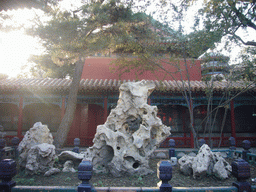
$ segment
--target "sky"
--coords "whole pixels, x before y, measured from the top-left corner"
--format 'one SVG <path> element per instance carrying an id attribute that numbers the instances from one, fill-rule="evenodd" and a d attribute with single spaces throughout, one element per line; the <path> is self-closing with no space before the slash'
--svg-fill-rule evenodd
<path id="1" fill-rule="evenodd" d="M 31 54 L 39 54 L 41 53 L 43 49 L 40 45 L 38 41 L 34 38 L 30 36 L 25 35 L 23 32 L 19 31 L 15 31 L 7 33 L 0 32 L 0 73 L 8 74 L 9 77 L 16 77 L 21 71 L 26 72 L 28 72 L 28 68 L 24 67 L 31 64 L 28 61 L 29 58 Z"/>
<path id="2" fill-rule="evenodd" d="M 17 30 L 9 32 L 4 32 L 0 31 L 0 74 L 6 74 L 10 77 L 16 77 L 20 74 L 27 75 L 29 74 L 29 69 L 33 64 L 28 61 L 31 55 L 39 55 L 43 53 L 44 49 L 41 45 L 39 40 L 31 36 L 25 34 L 25 29 L 20 29 L 22 30 Z M 36 14 L 44 14 L 40 10 L 32 9 L 20 9 L 9 12 L 14 15 L 13 21 L 12 23 L 13 25 L 22 23 L 26 25 L 27 27 L 31 26 L 33 18 Z M 63 0 L 65 1 L 61 4 L 61 8 L 65 8 L 67 7 L 71 8 L 75 8 L 75 5 L 72 5 L 73 0 Z"/>
<path id="3" fill-rule="evenodd" d="M 25 29 L 18 29 L 20 30 L 15 30 L 7 32 L 0 31 L 0 73 L 6 74 L 10 77 L 15 77 L 22 72 L 26 74 L 29 70 L 29 67 L 25 67 L 31 65 L 28 61 L 30 55 L 34 54 L 38 54 L 42 53 L 43 49 L 38 39 L 31 36 L 25 34 Z M 27 26 L 31 26 L 31 18 L 33 18 L 36 10 L 32 9 L 19 9 L 12 12 L 14 16 L 12 23 L 13 25 L 17 25 L 23 22 Z"/>
<path id="4" fill-rule="evenodd" d="M 6 33 L 0 31 L 0 73 L 6 74 L 10 77 L 17 77 L 18 74 L 28 74 L 30 66 L 34 65 L 28 61 L 28 60 L 31 55 L 35 55 L 43 53 L 44 49 L 41 45 L 39 40 L 25 34 L 24 29 L 13 31 Z M 19 9 L 12 12 L 14 16 L 13 22 L 14 26 L 16 24 L 22 23 L 27 26 L 31 26 L 31 18 L 33 18 L 35 14 L 40 14 L 40 10 L 30 9 Z M 240 50 L 239 46 L 231 50 L 231 53 L 226 52 L 225 54 L 231 57 L 232 62 L 236 62 L 236 57 Z M 62 8 L 74 9 L 78 4 L 74 5 L 72 0 L 64 0 L 61 5 Z M 194 23 L 190 14 L 185 20 L 186 24 L 190 23 Z M 246 34 L 243 31 L 245 39 L 250 33 L 250 37 L 251 36 L 250 32 Z M 189 31 L 189 25 L 185 25 L 187 26 L 187 31 Z M 76 2 L 81 2 L 77 0 Z M 256 37 L 256 33 L 254 36 Z"/>

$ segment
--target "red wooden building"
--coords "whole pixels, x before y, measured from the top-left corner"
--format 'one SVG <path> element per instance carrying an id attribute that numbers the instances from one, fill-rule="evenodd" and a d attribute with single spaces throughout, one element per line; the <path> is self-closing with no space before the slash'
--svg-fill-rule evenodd
<path id="1" fill-rule="evenodd" d="M 101 79 L 132 80 L 156 80 L 160 81 L 167 80 L 188 80 L 188 78 L 193 81 L 198 80 L 196 81 L 201 81 L 201 67 L 200 60 L 190 60 L 186 61 L 186 65 L 183 60 L 179 60 L 172 65 L 168 64 L 168 59 L 165 59 L 162 63 L 163 67 L 167 70 L 173 72 L 171 76 L 166 73 L 163 69 L 159 69 L 153 73 L 146 70 L 143 74 L 137 76 L 136 78 L 135 69 L 128 73 L 124 73 L 120 77 L 118 71 L 114 73 L 110 71 L 109 67 L 113 67 L 113 61 L 116 59 L 112 57 L 92 57 L 86 59 L 85 64 L 82 75 L 82 79 Z M 189 68 L 187 73 L 186 66 Z M 179 69 L 182 72 L 178 72 Z"/>
<path id="2" fill-rule="evenodd" d="M 251 140 L 253 145 L 255 145 L 256 133 L 256 102 L 255 98 L 256 92 L 256 88 L 251 88 L 230 101 L 228 100 L 240 92 L 243 87 L 246 86 L 243 82 L 234 82 L 231 84 L 225 81 L 220 82 L 216 81 L 213 87 L 209 89 L 205 83 L 201 81 L 201 74 L 200 61 L 189 61 L 187 67 L 189 75 L 187 77 L 186 69 L 182 70 L 182 75 L 175 73 L 173 77 L 166 76 L 162 71 L 153 74 L 148 72 L 138 77 L 139 80 L 144 79 L 155 82 L 156 88 L 149 98 L 149 104 L 158 106 L 159 111 L 158 115 L 166 125 L 170 125 L 172 129 L 170 137 L 175 139 L 178 147 L 193 147 L 192 133 L 189 128 L 189 121 L 188 104 L 184 96 L 184 88 L 190 87 L 192 96 L 189 100 L 194 112 L 194 125 L 199 136 L 208 139 L 210 130 L 214 146 L 218 146 L 219 142 L 223 146 L 228 146 L 228 139 L 231 135 L 237 139 L 238 147 L 244 139 Z M 0 124 L 4 127 L 4 131 L 7 133 L 6 138 L 10 138 L 15 136 L 22 137 L 28 129 L 32 127 L 34 123 L 39 121 L 48 125 L 54 136 L 64 114 L 71 80 L 67 79 L 2 79 L 0 82 Z M 119 91 L 119 87 L 123 82 L 132 81 L 135 79 L 134 73 L 124 74 L 120 79 L 117 73 L 114 74 L 109 71 L 109 65 L 114 58 L 88 58 L 85 63 L 83 74 L 80 84 L 78 95 L 76 114 L 66 142 L 67 145 L 73 145 L 74 138 L 80 137 L 82 146 L 90 146 L 95 133 L 97 125 L 104 123 L 111 109 L 115 106 L 118 99 Z M 217 106 L 227 100 L 225 107 L 218 108 L 216 115 L 211 116 L 216 120 L 210 127 L 204 120 L 206 116 L 206 111 L 209 98 L 206 93 L 211 90 L 213 94 L 211 101 L 213 107 Z M 228 87 L 229 98 L 222 96 L 226 93 Z M 183 79 L 184 84 L 180 81 L 172 79 Z M 188 82 L 188 77 L 190 78 L 190 85 Z M 164 142 L 162 146 L 166 146 Z"/>

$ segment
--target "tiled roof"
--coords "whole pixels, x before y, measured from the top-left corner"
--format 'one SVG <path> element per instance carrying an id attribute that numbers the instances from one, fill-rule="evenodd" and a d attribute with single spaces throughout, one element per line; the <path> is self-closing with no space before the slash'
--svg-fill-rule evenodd
<path id="1" fill-rule="evenodd" d="M 71 84 L 71 79 L 47 79 L 49 78 L 41 79 L 11 79 L 4 79 L 0 80 L 0 92 L 7 92 L 12 91 L 10 92 L 21 91 L 26 92 L 26 91 L 30 92 L 43 91 L 64 92 L 68 91 Z M 124 81 L 113 79 L 82 79 L 80 83 L 79 92 L 98 91 L 118 91 L 121 84 L 131 80 Z M 189 86 L 188 81 L 184 81 L 182 84 L 182 81 L 166 81 L 148 80 L 151 82 L 155 83 L 156 86 L 155 91 L 162 92 L 178 92 L 182 91 L 184 87 L 188 88 Z M 223 82 L 215 81 L 212 89 L 216 92 L 221 92 L 227 89 L 227 88 L 231 91 L 239 91 L 243 89 L 248 85 L 244 82 L 240 81 L 229 83 L 226 81 L 221 81 Z M 204 81 L 190 81 L 190 85 L 192 92 L 201 92 L 206 90 L 207 86 Z M 256 92 L 256 87 L 251 85 L 250 88 L 251 91 Z"/>

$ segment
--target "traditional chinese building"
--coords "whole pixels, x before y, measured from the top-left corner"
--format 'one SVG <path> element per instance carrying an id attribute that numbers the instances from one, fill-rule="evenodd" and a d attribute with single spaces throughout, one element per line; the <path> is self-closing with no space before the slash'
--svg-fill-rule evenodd
<path id="1" fill-rule="evenodd" d="M 81 146 L 90 146 L 95 133 L 97 125 L 104 123 L 110 111 L 117 103 L 119 92 L 119 86 L 124 82 L 144 79 L 154 82 L 156 86 L 155 90 L 148 99 L 149 104 L 158 106 L 159 111 L 158 115 L 166 125 L 171 126 L 170 138 L 175 139 L 178 147 L 193 147 L 193 141 L 192 133 L 189 127 L 189 117 L 188 104 L 193 107 L 194 118 L 193 123 L 200 138 L 209 139 L 209 129 L 214 146 L 218 146 L 220 141 L 220 146 L 228 146 L 228 140 L 230 136 L 236 137 L 238 147 L 244 139 L 250 140 L 255 146 L 256 132 L 256 99 L 256 88 L 251 88 L 241 94 L 241 90 L 247 85 L 242 82 L 234 82 L 218 81 L 214 82 L 214 86 L 209 88 L 201 79 L 201 69 L 200 61 L 188 61 L 187 66 L 189 66 L 187 73 L 176 73 L 171 77 L 166 75 L 162 70 L 154 73 L 145 73 L 135 78 L 133 71 L 120 77 L 117 73 L 111 73 L 109 70 L 109 65 L 114 58 L 105 57 L 97 58 L 92 57 L 86 60 L 78 94 L 76 111 L 72 126 L 71 126 L 66 144 L 72 146 L 74 138 L 79 137 L 81 140 Z M 47 124 L 54 136 L 65 111 L 71 79 L 2 79 L 0 82 L 0 123 L 7 134 L 5 137 L 10 139 L 15 136 L 22 138 L 26 131 L 33 126 L 34 122 L 41 122 Z M 212 115 L 210 121 L 215 123 L 210 125 L 205 120 L 209 98 L 209 90 L 213 94 L 210 100 L 213 108 L 226 101 L 225 106 L 218 109 L 216 114 Z M 184 95 L 184 89 L 191 90 L 191 98 Z M 161 145 L 167 147 L 166 142 Z M 224 95 L 228 91 L 229 96 Z M 237 92 L 241 95 L 236 96 Z"/>

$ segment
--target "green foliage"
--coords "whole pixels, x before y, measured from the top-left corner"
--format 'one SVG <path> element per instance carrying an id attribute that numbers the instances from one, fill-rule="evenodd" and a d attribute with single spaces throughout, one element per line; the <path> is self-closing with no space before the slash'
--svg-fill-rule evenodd
<path id="1" fill-rule="evenodd" d="M 59 163 L 59 158 L 57 156 L 54 160 L 55 163 Z"/>
<path id="2" fill-rule="evenodd" d="M 188 35 L 188 43 L 187 47 L 189 55 L 193 58 L 197 58 L 207 51 L 207 50 L 211 48 L 211 49 L 215 48 L 215 43 L 220 42 L 222 37 L 221 35 L 221 31 L 220 31 L 201 30 L 198 31 L 195 31 L 189 34 Z"/>
<path id="3" fill-rule="evenodd" d="M 143 186 L 144 184 L 143 178 L 144 180 L 143 176 L 135 175 L 131 176 L 127 179 L 132 180 L 136 180 L 135 185 L 138 186 Z"/>
<path id="4" fill-rule="evenodd" d="M 256 81 L 256 48 L 254 47 L 248 47 L 246 48 L 245 48 L 241 56 L 240 57 L 242 61 L 242 63 L 235 65 L 232 71 L 232 74 L 235 78 L 235 80 L 239 80 L 242 79 L 248 81 Z"/>
<path id="5" fill-rule="evenodd" d="M 127 57 L 127 55 L 123 55 L 119 57 L 114 61 L 112 63 L 110 69 L 113 72 L 118 72 L 118 73 L 121 78 L 121 75 L 125 73 L 129 73 L 130 71 L 135 70 L 135 74 L 138 80 L 138 76 L 145 72 L 146 71 L 150 71 L 153 73 L 159 69 L 155 67 L 155 65 L 150 63 L 150 61 L 151 57 L 149 55 L 145 54 L 144 54 L 137 57 Z"/>
<path id="6" fill-rule="evenodd" d="M 60 66 L 54 63 L 52 60 L 50 55 L 43 55 L 37 56 L 35 55 L 30 58 L 30 61 L 38 64 L 34 66 L 30 69 L 31 74 L 35 77 L 43 78 L 47 77 L 56 78 L 61 78 L 70 77 L 73 75 L 74 65 L 67 63 L 64 65 Z"/>
<path id="7" fill-rule="evenodd" d="M 226 1 L 218 0 L 206 0 L 203 7 L 199 12 L 203 19 L 204 28 L 209 31 L 218 31 L 221 37 L 229 34 L 230 40 L 235 40 L 241 42 L 246 45 L 256 46 L 256 42 L 252 40 L 246 42 L 241 38 L 237 32 L 239 28 L 245 29 L 250 28 L 256 31 L 256 15 L 255 11 L 256 5 L 255 1 L 250 1 L 230 0 Z"/>
<path id="8" fill-rule="evenodd" d="M 93 186 L 100 187 L 104 187 L 103 183 L 100 179 L 98 182 L 94 183 L 93 182 Z"/>
<path id="9" fill-rule="evenodd" d="M 129 3 L 120 3 L 114 0 L 112 0 L 107 3 L 102 4 L 102 1 L 92 1 L 91 3 L 87 3 L 77 10 L 73 12 L 61 11 L 57 9 L 48 13 L 50 20 L 46 22 L 41 20 L 36 21 L 38 25 L 27 31 L 31 35 L 36 36 L 42 39 L 43 44 L 47 51 L 45 55 L 32 57 L 31 60 L 38 64 L 32 69 L 32 72 L 35 76 L 38 71 L 43 71 L 39 76 L 46 77 L 58 77 L 63 78 L 70 75 L 73 69 L 72 65 L 81 57 L 85 57 L 97 52 L 107 52 L 115 50 L 117 45 L 121 45 L 131 40 L 134 41 L 135 36 L 140 39 L 146 33 L 141 26 L 143 14 L 134 14 L 131 10 L 131 5 Z M 136 35 L 131 35 L 132 33 Z"/>
<path id="10" fill-rule="evenodd" d="M 20 184 L 24 185 L 33 186 L 34 182 L 34 178 L 18 178 L 16 179 L 15 180 L 17 185 L 22 185 Z"/>
<path id="11" fill-rule="evenodd" d="M 222 54 L 218 53 L 213 53 L 215 54 L 211 53 L 205 53 L 207 54 L 203 54 L 205 55 L 201 58 L 203 63 L 209 62 L 212 61 L 217 61 L 221 63 L 228 63 L 230 59 L 230 58 Z"/>
<path id="12" fill-rule="evenodd" d="M 35 179 L 32 177 L 26 174 L 25 170 L 20 171 L 17 175 L 14 175 L 16 176 L 12 179 L 17 182 L 15 183 L 18 185 L 27 185 L 32 186 L 34 183 Z"/>

